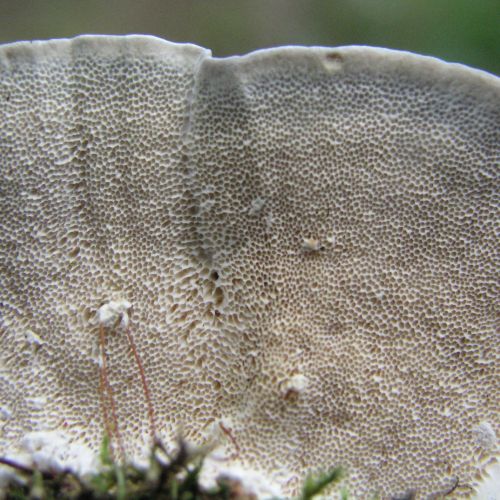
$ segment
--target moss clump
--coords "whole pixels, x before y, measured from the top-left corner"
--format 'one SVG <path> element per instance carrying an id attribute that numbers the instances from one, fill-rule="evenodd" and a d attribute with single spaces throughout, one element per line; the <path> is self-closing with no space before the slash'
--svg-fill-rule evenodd
<path id="1" fill-rule="evenodd" d="M 343 478 L 344 474 L 342 468 L 335 468 L 328 471 L 314 475 L 309 475 L 306 479 L 303 486 L 300 500 L 309 500 L 322 493 L 330 486 L 339 482 Z M 341 500 L 347 500 L 347 493 L 344 489 L 341 494 Z"/>
<path id="2" fill-rule="evenodd" d="M 56 472 L 42 471 L 17 464 L 7 459 L 0 459 L 0 463 L 16 469 L 18 478 L 13 479 L 6 492 L 6 499 L 11 500 L 31 499 L 52 500 L 66 499 L 85 500 L 101 499 L 134 500 L 159 499 L 172 500 L 255 500 L 255 496 L 246 492 L 238 481 L 227 479 L 221 479 L 216 487 L 209 489 L 203 488 L 198 481 L 205 453 L 201 451 L 189 451 L 185 444 L 181 441 L 175 456 L 169 456 L 161 443 L 155 443 L 151 453 L 149 467 L 145 470 L 129 465 L 124 466 L 117 464 L 112 458 L 107 437 L 102 444 L 100 456 L 101 466 L 99 473 L 89 478 L 80 478 L 70 471 Z M 321 493 L 330 485 L 337 483 L 343 475 L 339 467 L 324 473 L 308 477 L 305 482 L 299 500 L 309 500 Z M 348 497 L 343 492 L 340 497 L 344 500 Z"/>

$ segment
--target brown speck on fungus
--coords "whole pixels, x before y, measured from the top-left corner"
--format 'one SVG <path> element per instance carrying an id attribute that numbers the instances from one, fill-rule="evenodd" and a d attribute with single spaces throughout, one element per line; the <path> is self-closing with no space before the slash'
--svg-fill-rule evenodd
<path id="1" fill-rule="evenodd" d="M 225 59 L 212 58 L 206 49 L 143 36 L 84 36 L 69 40 L 11 44 L 0 47 L 0 92 L 11 97 L 0 108 L 0 455 L 14 455 L 32 432 L 59 432 L 70 446 L 85 446 L 96 456 L 105 430 L 99 406 L 100 369 L 96 361 L 96 320 L 111 331 L 105 339 L 107 374 L 125 455 L 142 459 L 150 439 L 153 408 L 158 438 L 174 444 L 179 431 L 196 444 L 219 437 L 224 459 L 208 464 L 207 481 L 230 468 L 255 472 L 276 496 L 294 496 L 307 472 L 338 464 L 348 469 L 347 485 L 354 498 L 413 496 L 426 499 L 452 490 L 453 498 L 484 491 L 498 469 L 500 351 L 498 338 L 500 85 L 498 78 L 484 72 L 409 53 L 367 47 L 319 48 L 286 47 Z M 134 347 L 141 359 L 135 364 L 127 337 L 111 332 L 133 327 Z M 150 397 L 143 397 L 146 379 Z"/>

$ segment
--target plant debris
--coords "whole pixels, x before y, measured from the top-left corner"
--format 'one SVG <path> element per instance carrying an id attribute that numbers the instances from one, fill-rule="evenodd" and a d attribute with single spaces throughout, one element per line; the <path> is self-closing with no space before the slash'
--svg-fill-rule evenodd
<path id="1" fill-rule="evenodd" d="M 112 457 L 109 438 L 103 440 L 100 455 L 101 468 L 99 473 L 87 478 L 80 478 L 70 470 L 58 471 L 46 471 L 20 464 L 5 458 L 0 458 L 0 464 L 13 468 L 16 472 L 5 493 L 6 500 L 38 499 L 43 500 L 69 499 L 74 500 L 140 500 L 153 499 L 176 500 L 256 500 L 257 496 L 245 490 L 241 482 L 233 478 L 220 478 L 216 487 L 209 489 L 202 487 L 199 482 L 199 477 L 207 451 L 203 450 L 190 450 L 181 439 L 175 456 L 170 456 L 160 441 L 156 441 L 151 452 L 149 467 L 145 470 L 132 465 L 119 465 Z M 299 500 L 309 500 L 321 493 L 330 485 L 338 482 L 344 475 L 339 467 L 327 472 L 309 476 L 306 480 Z M 344 500 L 348 498 L 343 492 L 340 497 Z"/>

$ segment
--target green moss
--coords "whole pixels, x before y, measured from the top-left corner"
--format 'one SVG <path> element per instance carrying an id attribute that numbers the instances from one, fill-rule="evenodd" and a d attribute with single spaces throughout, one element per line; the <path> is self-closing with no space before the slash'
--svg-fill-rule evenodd
<path id="1" fill-rule="evenodd" d="M 339 482 L 342 478 L 344 474 L 341 468 L 335 468 L 328 471 L 314 475 L 309 475 L 306 479 L 303 486 L 300 500 L 309 500 L 322 493 L 328 487 Z"/>
<path id="2" fill-rule="evenodd" d="M 177 453 L 173 457 L 169 457 L 166 451 L 160 443 L 156 443 L 151 453 L 149 467 L 144 470 L 130 465 L 122 466 L 113 461 L 108 438 L 105 438 L 101 447 L 100 458 L 101 463 L 100 472 L 89 479 L 83 479 L 68 471 L 57 473 L 42 471 L 19 465 L 4 459 L 0 459 L 3 464 L 15 468 L 22 481 L 14 481 L 9 485 L 6 498 L 10 500 L 33 499 L 53 500 L 63 499 L 91 500 L 96 499 L 139 500 L 154 499 L 177 500 L 237 500 L 241 498 L 248 500 L 253 497 L 241 493 L 241 485 L 235 481 L 221 480 L 215 488 L 207 489 L 200 486 L 199 479 L 205 454 L 201 451 L 189 451 L 184 443 L 180 441 Z M 336 468 L 320 474 L 312 475 L 306 479 L 299 500 L 309 500 L 326 490 L 329 486 L 338 482 L 343 476 L 342 469 Z M 341 495 L 342 500 L 348 500 L 345 490 Z"/>

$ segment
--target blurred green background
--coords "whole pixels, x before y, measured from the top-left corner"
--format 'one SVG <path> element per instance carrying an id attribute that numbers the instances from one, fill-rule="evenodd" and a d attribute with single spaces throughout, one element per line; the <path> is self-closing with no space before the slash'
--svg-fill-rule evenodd
<path id="1" fill-rule="evenodd" d="M 0 42 L 66 37 L 84 33 L 149 33 L 174 41 L 188 41 L 211 48 L 215 56 L 244 53 L 258 48 L 290 44 L 335 46 L 353 44 L 363 44 L 403 49 L 436 56 L 446 60 L 460 62 L 500 74 L 500 0 L 0 0 Z"/>

